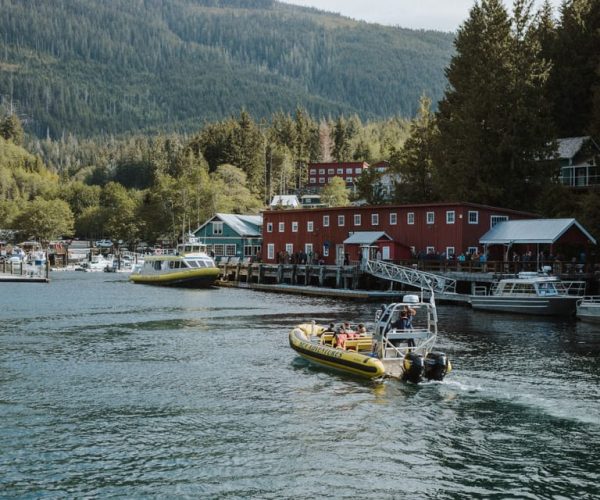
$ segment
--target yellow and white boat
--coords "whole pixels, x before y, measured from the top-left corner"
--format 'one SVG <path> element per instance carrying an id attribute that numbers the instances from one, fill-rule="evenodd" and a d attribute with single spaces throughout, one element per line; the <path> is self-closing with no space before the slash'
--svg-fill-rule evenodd
<path id="1" fill-rule="evenodd" d="M 298 325 L 289 332 L 289 345 L 302 357 L 316 364 L 361 377 L 370 378 L 390 377 L 417 383 L 423 380 L 442 380 L 452 369 L 446 354 L 432 351 L 437 335 L 437 315 L 433 292 L 429 301 L 425 302 L 416 295 L 405 295 L 402 302 L 391 304 L 377 312 L 374 333 L 349 336 L 332 332 L 323 326 L 312 323 Z"/>
<path id="2" fill-rule="evenodd" d="M 159 251 L 153 255 L 145 257 L 142 265 L 134 269 L 128 279 L 135 283 L 201 288 L 208 287 L 214 283 L 218 277 L 220 272 L 214 261 L 206 252 L 206 246 L 200 243 L 194 238 L 190 238 L 185 242 L 178 245 L 175 252 L 170 253 Z"/>

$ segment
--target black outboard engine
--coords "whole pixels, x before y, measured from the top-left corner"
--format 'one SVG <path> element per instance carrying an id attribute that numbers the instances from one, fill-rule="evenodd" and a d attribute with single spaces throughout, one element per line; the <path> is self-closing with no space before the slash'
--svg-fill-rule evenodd
<path id="1" fill-rule="evenodd" d="M 408 352 L 405 357 L 403 364 L 404 371 L 403 375 L 403 379 L 414 383 L 418 383 L 422 380 L 425 368 L 423 359 L 422 355 L 412 352 Z"/>
<path id="2" fill-rule="evenodd" d="M 450 363 L 449 365 L 448 359 L 445 353 L 437 352 L 431 352 L 426 355 L 424 362 L 425 376 L 428 380 L 435 380 L 442 381 L 449 370 Z"/>

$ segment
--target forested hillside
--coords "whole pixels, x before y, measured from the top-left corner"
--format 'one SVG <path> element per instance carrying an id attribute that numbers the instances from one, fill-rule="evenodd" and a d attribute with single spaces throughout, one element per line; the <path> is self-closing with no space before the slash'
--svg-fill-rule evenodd
<path id="1" fill-rule="evenodd" d="M 80 136 L 135 131 L 192 131 L 207 123 L 238 113 L 243 107 L 259 120 L 281 110 L 288 112 L 301 105 L 314 117 L 356 113 L 363 118 L 413 115 L 423 92 L 437 101 L 446 86 L 443 69 L 452 55 L 452 35 L 438 32 L 413 31 L 358 22 L 338 16 L 269 0 L 29 0 L 0 0 L 0 93 L 4 106 L 13 106 L 28 132 L 41 136 L 59 137 L 66 131 Z"/>

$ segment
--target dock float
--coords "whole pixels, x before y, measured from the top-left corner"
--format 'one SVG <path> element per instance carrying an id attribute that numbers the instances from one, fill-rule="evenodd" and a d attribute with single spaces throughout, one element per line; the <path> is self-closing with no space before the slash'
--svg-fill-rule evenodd
<path id="1" fill-rule="evenodd" d="M 0 273 L 0 283 L 48 283 L 50 282 L 49 278 L 36 276 L 32 277 L 24 275 L 15 275 L 3 273 Z"/>

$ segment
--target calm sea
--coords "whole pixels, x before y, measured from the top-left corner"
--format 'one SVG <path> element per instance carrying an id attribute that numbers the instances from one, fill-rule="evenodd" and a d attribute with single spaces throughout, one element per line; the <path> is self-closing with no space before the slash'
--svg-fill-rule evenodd
<path id="1" fill-rule="evenodd" d="M 444 382 L 415 386 L 392 381 L 375 384 L 311 367 L 288 347 L 287 333 L 293 325 L 310 319 L 371 321 L 375 305 L 228 289 L 198 290 L 169 289 L 130 284 L 122 274 L 54 273 L 50 285 L 0 284 L 0 497 L 104 497 L 287 498 L 597 498 L 600 494 L 600 328 L 570 319 L 559 320 L 476 313 L 465 307 L 440 306 L 440 349 L 450 354 L 455 370 Z"/>

